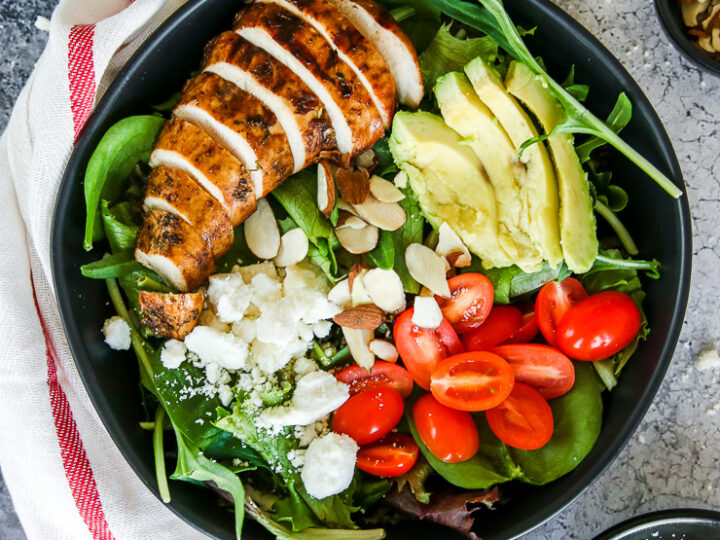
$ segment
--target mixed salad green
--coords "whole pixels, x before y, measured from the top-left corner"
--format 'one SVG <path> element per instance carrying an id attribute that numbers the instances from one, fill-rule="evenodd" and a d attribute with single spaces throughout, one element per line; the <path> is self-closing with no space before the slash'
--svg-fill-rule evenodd
<path id="1" fill-rule="evenodd" d="M 84 187 L 87 209 L 85 248 L 89 250 L 105 237 L 110 251 L 98 261 L 81 267 L 85 277 L 105 280 L 114 309 L 130 326 L 132 347 L 138 359 L 144 403 L 149 416 L 140 425 L 152 432 L 158 488 L 164 502 L 172 500 L 166 465 L 170 454 L 178 454 L 170 479 L 211 486 L 234 505 L 236 536 L 240 539 L 246 513 L 279 538 L 383 538 L 381 526 L 413 515 L 446 524 L 470 536 L 471 512 L 502 497 L 502 491 L 477 492 L 514 479 L 541 486 L 573 470 L 593 448 L 602 427 L 603 392 L 616 386 L 619 375 L 649 330 L 643 313 L 641 330 L 630 344 L 606 360 L 574 363 L 575 382 L 569 391 L 549 401 L 554 423 L 552 438 L 538 450 L 512 448 L 495 435 L 483 413 L 472 413 L 479 436 L 479 449 L 470 459 L 451 463 L 436 456 L 423 439 L 409 411 L 396 429 L 413 437 L 422 455 L 408 473 L 388 479 L 356 470 L 350 486 L 340 493 L 320 499 L 310 496 L 291 457 L 299 447 L 292 426 L 273 431 L 261 430 L 247 408 L 248 392 L 234 387 L 231 405 L 224 405 L 219 395 L 183 394 L 189 383 L 201 386 L 207 374 L 192 361 L 170 368 L 161 359 L 164 343 L 143 323 L 138 298 L 141 291 L 174 292 L 159 275 L 134 261 L 133 250 L 141 219 L 148 158 L 169 107 L 165 103 L 149 115 L 127 117 L 111 127 L 99 143 L 87 167 Z M 515 27 L 499 0 L 480 0 L 479 4 L 454 0 L 386 0 L 382 3 L 400 23 L 418 50 L 426 96 L 419 109 L 437 115 L 440 111 L 433 90 L 440 79 L 479 58 L 504 78 L 514 60 L 521 63 L 548 88 L 565 113 L 564 121 L 522 145 L 523 151 L 555 134 L 580 134 L 574 147 L 588 177 L 594 210 L 609 227 L 599 227 L 599 251 L 588 271 L 574 275 L 564 262 L 554 267 L 547 263 L 529 273 L 515 265 L 487 269 L 476 255 L 459 273 L 483 273 L 492 284 L 495 305 L 525 305 L 544 285 L 574 276 L 589 295 L 611 290 L 629 294 L 642 314 L 643 291 L 641 277 L 659 278 L 659 262 L 633 259 L 639 251 L 619 217 L 629 198 L 603 166 L 603 154 L 610 145 L 628 157 L 675 198 L 681 194 L 671 181 L 618 136 L 633 114 L 630 100 L 622 93 L 606 121 L 599 120 L 582 104 L 591 89 L 575 80 L 574 68 L 561 84 L 555 81 L 521 39 L 535 30 Z M 299 227 L 309 240 L 308 258 L 333 285 L 346 277 L 355 264 L 397 272 L 406 294 L 419 295 L 421 287 L 406 265 L 407 246 L 438 241 L 433 221 L 410 184 L 401 188 L 406 222 L 396 231 L 381 231 L 376 247 L 361 257 L 343 249 L 334 231 L 340 215 L 337 206 L 328 219 L 318 210 L 316 174 L 306 168 L 277 187 L 269 198 L 282 233 Z M 313 355 L 321 370 L 335 370 L 353 362 L 341 333 L 333 330 L 326 338 L 314 340 Z M 400 171 L 390 135 L 376 143 L 374 174 L 392 180 Z M 257 262 L 241 234 L 235 234 L 235 245 L 217 264 L 217 272 L 227 272 L 240 261 L 245 265 Z M 265 406 L 277 406 L 290 399 L 294 382 L 282 377 L 274 388 L 260 397 Z M 391 327 L 384 323 L 374 333 L 384 340 L 392 339 Z M 408 412 L 423 393 L 416 389 L 405 404 Z M 172 449 L 168 447 L 167 433 L 174 433 Z"/>

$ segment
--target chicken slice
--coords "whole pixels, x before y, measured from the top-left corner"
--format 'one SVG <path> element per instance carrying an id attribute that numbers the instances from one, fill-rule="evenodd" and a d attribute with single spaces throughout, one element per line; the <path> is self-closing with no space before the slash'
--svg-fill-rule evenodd
<path id="1" fill-rule="evenodd" d="M 138 233 L 135 251 L 135 259 L 145 266 L 155 271 L 175 288 L 183 292 L 192 290 L 203 284 L 214 271 L 214 262 L 210 248 L 194 228 L 181 218 L 171 213 L 159 210 L 152 210 L 144 214 L 143 224 Z"/>
<path id="2" fill-rule="evenodd" d="M 179 294 L 139 291 L 139 304 L 143 317 L 141 322 L 147 326 L 159 337 L 183 340 L 198 323 L 204 302 L 204 294 L 199 292 Z"/>
<path id="3" fill-rule="evenodd" d="M 209 72 L 203 72 L 186 84 L 174 113 L 175 117 L 187 120 L 199 126 L 244 163 L 245 167 L 249 171 L 257 199 L 263 197 L 293 172 L 293 159 L 285 132 L 274 114 L 260 100 L 217 75 Z"/>
<path id="4" fill-rule="evenodd" d="M 375 47 L 384 59 L 394 78 L 399 101 L 403 104 L 416 108 L 422 99 L 424 90 L 417 54 L 410 40 L 389 13 L 373 0 L 328 0 L 331 4 L 338 8 L 353 24 Z"/>
<path id="5" fill-rule="evenodd" d="M 191 123 L 178 119 L 170 119 L 165 125 L 159 135 L 149 161 L 151 167 L 165 166 L 180 169 L 191 176 L 217 200 L 221 202 L 227 213 L 233 226 L 237 226 L 256 210 L 256 200 L 248 172 L 238 160 L 201 129 Z"/>
<path id="6" fill-rule="evenodd" d="M 274 2 L 314 27 L 331 45 L 341 60 L 348 64 L 366 89 L 381 117 L 385 128 L 389 129 L 395 109 L 396 101 L 396 91 L 394 78 L 383 58 L 375 48 L 336 7 L 324 0 L 259 0 L 266 2 Z"/>
<path id="7" fill-rule="evenodd" d="M 346 161 L 371 147 L 384 133 L 383 123 L 367 91 L 349 66 L 342 61 L 327 41 L 311 26 L 276 4 L 252 4 L 238 14 L 234 28 L 243 37 L 255 45 L 265 50 L 295 72 L 321 100 L 331 120 L 336 136 L 338 148 Z"/>
<path id="8" fill-rule="evenodd" d="M 319 99 L 293 71 L 263 50 L 255 46 L 236 33 L 229 31 L 221 34 L 208 45 L 203 68 L 218 75 L 259 99 L 274 113 L 285 132 L 293 155 L 295 172 L 316 161 L 320 152 L 330 152 L 336 149 L 335 135 L 328 117 Z"/>
<path id="9" fill-rule="evenodd" d="M 188 175 L 180 170 L 161 166 L 153 170 L 149 176 L 144 205 L 146 209 L 166 211 L 179 216 L 192 226 L 201 236 L 210 248 L 215 259 L 219 258 L 232 247 L 234 238 L 233 227 L 225 211 L 219 202 L 203 189 Z"/>

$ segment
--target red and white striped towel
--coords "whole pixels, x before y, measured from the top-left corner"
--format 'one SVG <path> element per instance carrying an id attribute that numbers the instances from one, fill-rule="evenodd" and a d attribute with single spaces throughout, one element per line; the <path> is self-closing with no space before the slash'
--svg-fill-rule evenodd
<path id="1" fill-rule="evenodd" d="M 184 0 L 62 0 L 52 16 L 48 45 L 19 98 L 7 128 L 0 141 L 0 353 L 0 465 L 21 522 L 30 539 L 168 539 L 197 538 L 203 536 L 174 515 L 146 489 L 113 444 L 90 403 L 71 358 L 58 315 L 50 272 L 50 236 L 52 213 L 60 179 L 76 139 L 98 99 L 126 61 L 148 35 L 181 4 Z"/>

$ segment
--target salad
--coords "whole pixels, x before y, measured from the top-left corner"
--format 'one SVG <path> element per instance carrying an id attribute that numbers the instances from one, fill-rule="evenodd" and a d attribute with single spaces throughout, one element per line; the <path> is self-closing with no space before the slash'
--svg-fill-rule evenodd
<path id="1" fill-rule="evenodd" d="M 358 0 L 357 5 L 403 29 L 393 56 L 406 61 L 364 83 L 377 110 L 349 122 L 349 103 L 293 120 L 337 135 L 337 148 L 311 146 L 292 136 L 290 117 L 253 117 L 270 135 L 247 134 L 248 146 L 216 143 L 225 135 L 202 111 L 207 96 L 252 105 L 228 80 L 270 100 L 274 98 L 232 71 L 223 52 L 238 47 L 239 36 L 289 67 L 282 79 L 301 81 L 322 100 L 332 98 L 313 73 L 282 53 L 282 32 L 265 42 L 264 17 L 312 19 L 324 38 L 333 40 L 332 13 L 309 11 L 313 2 L 281 1 L 240 12 L 235 29 L 213 40 L 204 71 L 150 114 L 124 118 L 107 131 L 90 159 L 85 176 L 87 250 L 106 238 L 108 254 L 81 269 L 85 277 L 105 280 L 116 315 L 105 322 L 103 332 L 110 348 L 135 351 L 147 418 L 137 420 L 152 434 L 158 488 L 163 501 L 171 501 L 172 480 L 203 484 L 233 506 L 238 539 L 248 514 L 278 538 L 383 538 L 383 527 L 409 518 L 435 521 L 474 539 L 473 520 L 503 500 L 506 481 L 543 485 L 571 472 L 591 451 L 602 427 L 603 393 L 612 390 L 649 328 L 643 309 L 643 278 L 658 279 L 660 263 L 643 259 L 620 217 L 628 197 L 603 164 L 609 145 L 623 153 L 674 197 L 681 195 L 673 183 L 618 136 L 633 114 L 631 103 L 623 93 L 605 122 L 582 105 L 590 89 L 575 79 L 573 66 L 561 84 L 550 76 L 522 39 L 535 31 L 515 26 L 500 1 L 414 0 L 407 2 Z M 226 190 L 211 175 L 251 152 L 258 158 L 245 183 Z M 211 156 L 205 167 L 188 168 L 163 142 L 173 140 L 195 156 Z M 404 106 L 395 112 L 382 97 L 388 83 Z M 373 145 L 359 153 L 350 148 L 360 136 Z M 419 88 L 411 82 L 416 50 Z M 335 0 L 329 8 L 341 10 L 353 1 Z M 349 66 L 358 59 L 338 45 Z M 287 149 L 280 144 L 279 128 L 287 130 Z M 291 95 L 283 82 L 273 96 Z"/>

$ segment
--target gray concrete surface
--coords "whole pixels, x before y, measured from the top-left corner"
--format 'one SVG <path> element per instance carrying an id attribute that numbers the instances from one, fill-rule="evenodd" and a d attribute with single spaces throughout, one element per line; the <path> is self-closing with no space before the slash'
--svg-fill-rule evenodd
<path id="1" fill-rule="evenodd" d="M 720 339 L 720 254 L 720 102 L 720 81 L 691 68 L 671 46 L 663 35 L 650 0 L 555 0 L 558 4 L 595 34 L 627 67 L 650 98 L 668 129 L 685 174 L 693 214 L 694 242 L 693 285 L 687 317 L 673 363 L 658 396 L 637 433 L 609 470 L 572 505 L 553 520 L 528 535 L 524 539 L 586 539 L 628 517 L 649 511 L 674 507 L 720 507 L 720 446 L 720 413 L 719 371 L 698 372 L 693 365 L 700 351 L 715 347 Z M 55 0 L 2 0 L 0 7 L 0 131 L 4 128 L 12 105 L 46 40 L 46 35 L 33 25 L 38 15 L 49 16 Z M 0 479 L 0 539 L 17 540 L 24 536 L 3 483 Z"/>

